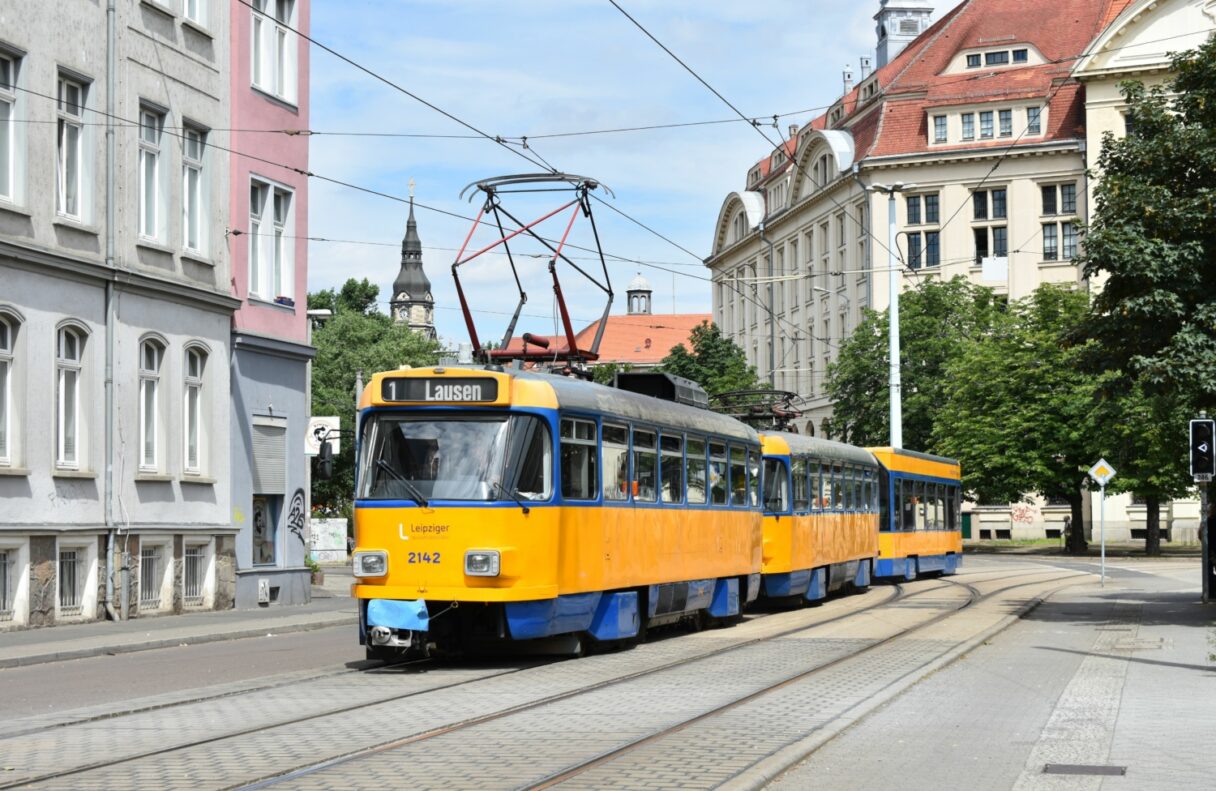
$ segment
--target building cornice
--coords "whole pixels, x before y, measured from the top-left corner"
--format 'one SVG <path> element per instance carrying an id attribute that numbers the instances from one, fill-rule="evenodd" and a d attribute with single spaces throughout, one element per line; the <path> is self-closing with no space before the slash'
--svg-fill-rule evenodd
<path id="1" fill-rule="evenodd" d="M 1006 146 L 995 146 L 979 149 L 955 149 L 940 151 L 930 151 L 869 157 L 859 162 L 861 171 L 881 167 L 917 166 L 928 164 L 946 164 L 954 162 L 965 162 L 989 159 L 1011 158 L 1027 156 L 1037 156 L 1060 153 L 1070 153 L 1084 150 L 1085 142 L 1083 138 L 1056 140 L 1041 143 L 1021 144 L 1012 147 Z"/>
<path id="2" fill-rule="evenodd" d="M 312 346 L 288 340 L 242 331 L 234 331 L 232 337 L 232 343 L 234 351 L 249 351 L 276 356 L 297 361 L 307 361 L 314 358 L 317 350 Z"/>
<path id="3" fill-rule="evenodd" d="M 124 291 L 152 296 L 185 305 L 206 307 L 222 313 L 233 313 L 242 305 L 241 301 L 231 295 L 200 287 L 181 280 L 172 280 L 125 268 L 110 268 L 101 263 L 75 259 L 42 249 L 0 240 L 0 253 L 8 262 L 32 272 L 46 275 L 50 269 L 57 275 L 94 285 L 112 282 Z"/>

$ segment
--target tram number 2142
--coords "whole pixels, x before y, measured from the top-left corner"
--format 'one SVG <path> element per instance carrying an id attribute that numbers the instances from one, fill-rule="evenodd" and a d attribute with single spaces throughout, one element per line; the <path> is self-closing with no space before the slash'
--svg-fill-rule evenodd
<path id="1" fill-rule="evenodd" d="M 418 552 L 410 551 L 407 556 L 407 564 L 440 564 L 441 552 Z"/>

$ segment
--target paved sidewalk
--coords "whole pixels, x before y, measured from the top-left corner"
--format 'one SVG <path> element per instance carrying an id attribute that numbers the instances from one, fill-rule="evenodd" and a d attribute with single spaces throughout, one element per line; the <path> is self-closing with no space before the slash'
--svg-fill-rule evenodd
<path id="1" fill-rule="evenodd" d="M 314 587 L 312 602 L 299 606 L 275 606 L 250 610 L 211 611 L 138 618 L 118 622 L 98 621 L 0 633 L 0 669 L 5 668 L 182 645 L 221 641 L 317 629 L 356 622 L 355 601 L 341 591 L 349 586 L 348 572 L 343 586 L 341 569 L 326 569 L 326 587 Z"/>

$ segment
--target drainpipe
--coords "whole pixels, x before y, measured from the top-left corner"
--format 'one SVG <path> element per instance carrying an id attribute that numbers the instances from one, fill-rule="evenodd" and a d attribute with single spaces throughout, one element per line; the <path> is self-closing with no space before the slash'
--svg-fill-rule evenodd
<path id="1" fill-rule="evenodd" d="M 869 190 L 866 184 L 861 180 L 859 163 L 854 162 L 852 166 L 852 176 L 862 191 L 863 196 L 867 196 L 866 211 L 861 219 L 862 229 L 862 238 L 867 252 L 865 264 L 871 271 L 865 280 L 866 295 L 865 304 L 873 308 L 872 293 L 873 284 L 872 259 L 872 246 L 869 241 L 870 237 L 869 228 L 870 211 Z M 869 59 L 863 57 L 863 74 L 866 70 L 864 63 Z"/>
<path id="2" fill-rule="evenodd" d="M 114 374 L 116 315 L 114 284 L 116 276 L 116 224 L 115 189 L 116 147 L 114 118 L 116 110 L 115 94 L 116 84 L 116 0 L 107 0 L 107 9 L 106 144 L 106 181 L 105 190 L 106 212 L 106 265 L 109 271 L 105 286 L 105 308 L 106 336 L 104 388 L 105 420 L 104 520 L 107 531 L 105 611 L 109 620 L 120 620 L 113 605 L 115 589 L 114 582 L 115 525 L 113 504 L 114 500 Z M 122 602 L 125 620 L 127 602 L 125 594 Z"/>
<path id="3" fill-rule="evenodd" d="M 758 225 L 759 237 L 760 241 L 768 245 L 769 250 L 767 274 L 768 280 L 768 309 L 770 329 L 769 355 L 768 366 L 770 388 L 775 389 L 776 319 L 774 293 L 774 243 L 765 236 L 765 225 L 762 220 Z"/>

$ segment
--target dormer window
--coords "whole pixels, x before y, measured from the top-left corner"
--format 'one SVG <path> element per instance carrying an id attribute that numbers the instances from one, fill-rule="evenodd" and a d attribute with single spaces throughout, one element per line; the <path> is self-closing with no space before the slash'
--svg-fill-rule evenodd
<path id="1" fill-rule="evenodd" d="M 1024 48 L 1022 49 L 1016 49 L 1012 51 L 1012 59 L 1013 63 L 1028 63 L 1028 50 Z"/>
<path id="2" fill-rule="evenodd" d="M 966 57 L 966 64 L 967 68 L 979 68 L 981 65 L 981 55 L 977 53 L 973 54 L 968 54 Z"/>
<path id="3" fill-rule="evenodd" d="M 985 53 L 985 65 L 992 66 L 1007 65 L 1010 61 L 1010 55 L 1008 50 L 989 52 Z"/>

